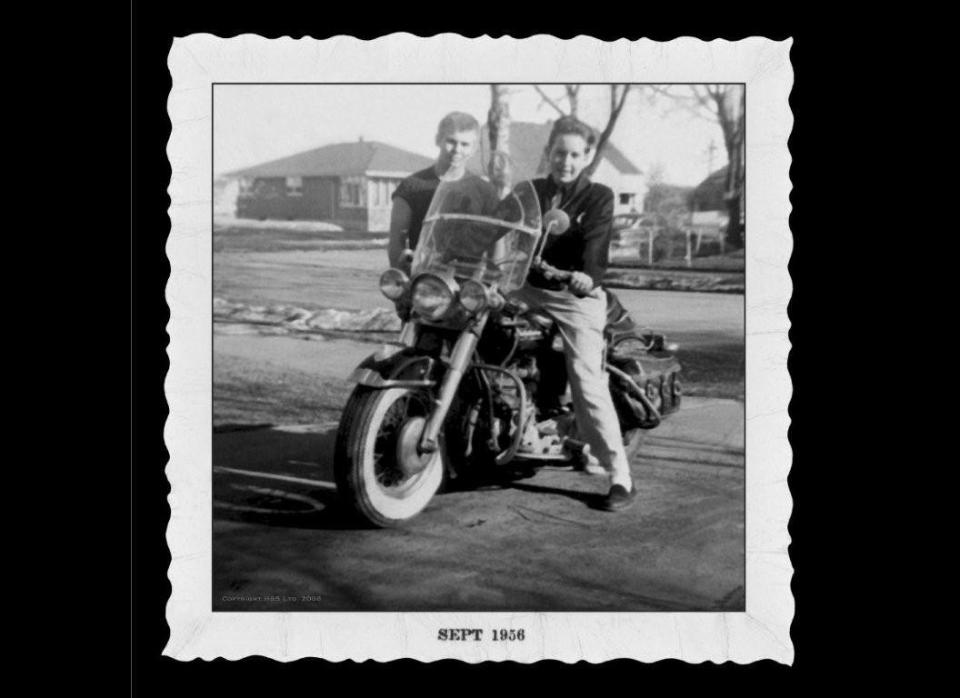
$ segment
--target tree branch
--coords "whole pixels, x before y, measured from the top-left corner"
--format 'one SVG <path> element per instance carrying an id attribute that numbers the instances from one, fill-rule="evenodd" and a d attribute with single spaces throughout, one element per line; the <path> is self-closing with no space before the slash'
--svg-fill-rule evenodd
<path id="1" fill-rule="evenodd" d="M 616 85 L 610 85 L 611 99 L 611 113 L 605 128 L 600 135 L 596 144 L 593 160 L 585 170 L 588 176 L 594 172 L 599 163 L 603 151 L 613 131 L 619 116 L 624 106 L 630 88 L 630 84 L 624 84 L 618 100 L 617 97 Z"/>
<path id="2" fill-rule="evenodd" d="M 581 85 L 577 84 L 566 84 L 565 89 L 567 94 L 567 98 L 570 106 L 570 115 L 576 117 L 578 114 L 578 95 Z"/>
<path id="3" fill-rule="evenodd" d="M 630 84 L 623 84 L 619 102 L 612 111 L 611 122 L 615 123 L 615 122 L 623 108 L 630 88 Z M 615 95 L 615 89 L 611 88 L 611 95 L 612 99 Z"/>
<path id="4" fill-rule="evenodd" d="M 544 101 L 551 106 L 562 116 L 567 116 L 566 112 L 553 100 L 545 93 L 539 85 L 533 85 L 534 89 L 538 92 Z"/>
<path id="5" fill-rule="evenodd" d="M 651 84 L 643 86 L 644 88 L 649 90 L 657 94 L 665 96 L 673 96 L 673 93 L 671 92 L 669 87 L 665 87 L 658 85 Z"/>
<path id="6" fill-rule="evenodd" d="M 668 106 L 661 106 L 662 115 L 666 115 L 677 110 L 683 110 L 697 117 L 705 118 L 702 113 L 703 109 L 696 97 L 691 91 L 684 93 L 674 91 L 675 86 L 645 85 L 637 87 L 638 90 L 654 97 L 666 98 Z M 648 96 L 649 103 L 653 105 L 655 100 Z"/>
<path id="7" fill-rule="evenodd" d="M 686 98 L 673 92 L 670 87 L 666 87 L 659 85 L 644 85 L 641 89 L 646 89 L 656 94 L 673 99 L 684 99 Z"/>
<path id="8" fill-rule="evenodd" d="M 705 88 L 706 94 L 700 91 L 696 85 L 690 86 L 691 92 L 697 104 L 714 113 L 714 108 L 710 100 L 711 95 L 709 88 Z"/>

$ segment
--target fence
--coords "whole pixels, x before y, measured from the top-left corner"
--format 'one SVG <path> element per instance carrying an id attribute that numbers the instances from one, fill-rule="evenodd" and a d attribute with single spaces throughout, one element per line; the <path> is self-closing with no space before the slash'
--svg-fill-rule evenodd
<path id="1" fill-rule="evenodd" d="M 610 261 L 616 264 L 633 266 L 693 268 L 717 266 L 727 268 L 742 268 L 742 256 L 728 258 L 726 239 L 727 215 L 725 211 L 699 211 L 685 214 L 669 220 L 662 216 L 638 213 L 619 215 L 614 218 L 614 229 L 610 252 Z"/>

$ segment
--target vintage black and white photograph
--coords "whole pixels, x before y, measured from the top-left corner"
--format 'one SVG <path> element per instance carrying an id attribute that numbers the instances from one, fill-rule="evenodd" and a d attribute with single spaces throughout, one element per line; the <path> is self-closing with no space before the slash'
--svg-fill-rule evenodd
<path id="1" fill-rule="evenodd" d="M 206 181 L 207 209 L 191 202 L 186 257 L 209 282 L 184 295 L 205 369 L 192 375 L 183 410 L 207 411 L 209 422 L 188 422 L 196 465 L 171 495 L 171 541 L 183 511 L 209 539 L 191 603 L 206 607 L 211 623 L 259 624 L 261 619 L 298 619 L 303 647 L 343 626 L 367 655 L 343 649 L 342 657 L 376 657 L 381 640 L 361 638 L 388 614 L 417 626 L 398 631 L 430 646 L 426 656 L 461 656 L 468 644 L 511 657 L 576 656 L 568 645 L 551 652 L 547 620 L 592 624 L 590 634 L 621 622 L 648 628 L 643 651 L 611 633 L 589 656 L 676 656 L 653 638 L 694 632 L 694 654 L 714 652 L 710 634 L 736 616 L 751 621 L 750 600 L 781 593 L 763 574 L 782 576 L 778 545 L 786 551 L 785 425 L 769 405 L 790 385 L 780 347 L 753 341 L 754 315 L 780 323 L 776 300 L 754 307 L 770 278 L 747 271 L 758 256 L 778 272 L 776 218 L 749 198 L 784 178 L 770 132 L 749 105 L 771 103 L 771 95 L 735 69 L 722 81 L 715 66 L 701 80 L 588 79 L 581 69 L 546 80 L 397 80 L 303 80 L 305 70 L 239 72 L 251 79 L 210 79 L 204 118 L 181 127 L 194 144 L 206 142 L 205 171 L 189 170 L 191 191 Z M 774 457 L 754 458 L 746 426 L 763 430 L 765 414 L 777 420 L 759 439 Z M 756 364 L 778 378 L 747 390 Z M 178 511 L 177 496 L 187 490 L 205 494 Z M 750 558 L 750 540 L 777 557 Z M 288 628 L 283 630 L 285 657 L 309 654 L 291 648 Z M 754 137 L 770 156 L 750 159 Z M 177 132 L 176 89 L 171 96 L 171 119 Z M 756 637 L 780 633 L 761 623 Z M 790 653 L 788 636 L 774 652 Z M 759 558 L 767 573 L 750 573 Z"/>
<path id="2" fill-rule="evenodd" d="M 428 611 L 740 611 L 744 605 L 744 187 L 745 88 L 743 84 L 575 84 L 219 85 L 214 86 L 213 354 L 213 609 L 221 611 Z"/>

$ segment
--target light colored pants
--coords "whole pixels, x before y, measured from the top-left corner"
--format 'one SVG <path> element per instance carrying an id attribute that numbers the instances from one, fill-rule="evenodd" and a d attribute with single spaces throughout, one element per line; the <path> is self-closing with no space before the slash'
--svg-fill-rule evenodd
<path id="1" fill-rule="evenodd" d="M 609 390 L 609 378 L 603 367 L 604 342 L 603 333 L 606 321 L 606 296 L 601 288 L 595 288 L 590 295 L 580 298 L 565 290 L 557 291 L 542 289 L 527 285 L 511 295 L 529 305 L 531 309 L 538 309 L 550 315 L 557 323 L 564 345 L 567 368 L 578 428 L 584 439 L 591 446 L 591 452 L 610 473 L 612 484 L 619 484 L 630 490 L 632 480 L 617 415 Z"/>

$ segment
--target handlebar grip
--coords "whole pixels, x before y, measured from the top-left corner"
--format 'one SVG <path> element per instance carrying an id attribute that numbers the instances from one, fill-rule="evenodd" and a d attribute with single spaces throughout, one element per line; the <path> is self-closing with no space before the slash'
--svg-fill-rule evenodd
<path id="1" fill-rule="evenodd" d="M 561 283 L 569 284 L 573 276 L 574 271 L 562 270 L 558 269 L 538 258 L 534 261 L 534 265 L 547 280 L 555 280 Z M 582 297 L 589 294 L 583 294 L 575 292 L 568 288 L 575 296 Z"/>
<path id="2" fill-rule="evenodd" d="M 559 281 L 564 283 L 568 283 L 572 278 L 573 273 L 569 271 L 557 270 L 553 270 L 546 274 L 547 278 Z"/>
<path id="3" fill-rule="evenodd" d="M 572 272 L 558 269 L 547 263 L 540 258 L 537 258 L 534 262 L 534 267 L 538 269 L 545 278 L 549 280 L 556 280 L 562 282 L 569 282 L 572 277 Z"/>

